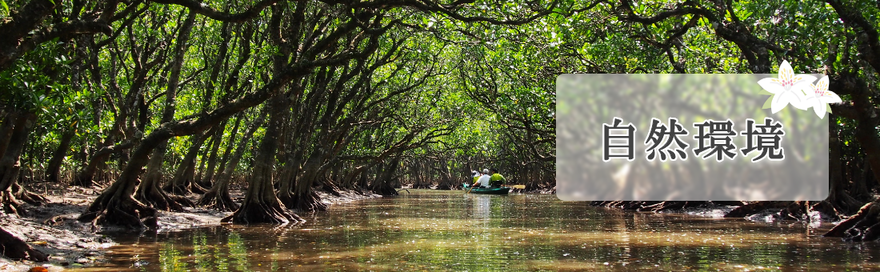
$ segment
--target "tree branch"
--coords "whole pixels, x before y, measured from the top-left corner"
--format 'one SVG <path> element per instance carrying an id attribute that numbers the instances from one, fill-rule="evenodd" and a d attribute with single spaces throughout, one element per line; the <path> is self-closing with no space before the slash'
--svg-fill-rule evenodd
<path id="1" fill-rule="evenodd" d="M 60 38 L 63 40 L 68 40 L 80 35 L 84 35 L 98 33 L 103 33 L 107 35 L 112 35 L 112 31 L 107 23 L 92 21 L 69 21 L 59 24 L 53 29 L 38 31 L 30 38 L 18 44 L 14 47 L 10 48 L 9 47 L 0 49 L 0 56 L 0 70 L 4 70 L 10 66 L 18 58 L 37 47 L 38 45 L 56 38 Z"/>
<path id="2" fill-rule="evenodd" d="M 281 1 L 282 0 L 263 0 L 257 3 L 253 6 L 245 11 L 240 13 L 229 13 L 217 11 L 213 9 L 206 4 L 195 0 L 148 0 L 151 2 L 163 4 L 174 4 L 186 7 L 197 13 L 216 20 L 228 22 L 239 23 L 247 21 L 259 15 L 262 11 L 264 9 L 272 5 Z"/>
<path id="3" fill-rule="evenodd" d="M 498 25 L 520 25 L 528 23 L 547 15 L 551 14 L 556 2 L 553 2 L 550 7 L 544 9 L 539 12 L 528 17 L 510 20 L 500 19 L 481 16 L 467 16 L 452 10 L 451 7 L 456 7 L 469 1 L 460 1 L 452 5 L 441 5 L 431 1 L 399 0 L 394 1 L 359 2 L 350 6 L 353 8 L 380 8 L 401 7 L 412 7 L 422 11 L 441 13 L 452 18 L 465 23 L 474 22 L 485 22 Z M 325 1 L 329 3 L 338 3 L 341 1 Z M 598 4 L 598 2 L 591 5 L 594 6 Z"/>
<path id="4" fill-rule="evenodd" d="M 865 35 L 864 41 L 867 43 L 867 48 L 859 46 L 859 51 L 864 55 L 863 57 L 876 71 L 880 71 L 880 35 L 874 25 L 865 19 L 859 12 L 852 10 L 838 0 L 826 0 L 826 2 L 832 6 L 840 17 L 845 23 L 851 24 L 861 29 Z"/>

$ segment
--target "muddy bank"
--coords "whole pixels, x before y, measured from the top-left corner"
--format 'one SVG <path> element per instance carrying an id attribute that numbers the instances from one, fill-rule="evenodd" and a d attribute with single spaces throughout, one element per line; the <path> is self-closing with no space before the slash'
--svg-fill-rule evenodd
<path id="1" fill-rule="evenodd" d="M 708 201 L 595 201 L 590 203 L 593 206 L 635 211 L 644 211 L 664 213 L 684 213 L 716 218 L 743 218 L 750 221 L 764 223 L 787 222 L 798 222 L 816 225 L 826 222 L 836 223 L 847 217 L 836 213 L 833 209 L 829 212 L 825 207 L 827 203 L 820 202 L 786 201 L 773 201 L 751 202 L 729 201 L 718 202 Z"/>
<path id="2" fill-rule="evenodd" d="M 104 249 L 114 244 L 111 240 L 96 232 L 89 223 L 78 222 L 76 218 L 97 195 L 98 190 L 73 187 L 61 189 L 49 184 L 40 184 L 30 189 L 45 196 L 48 202 L 38 206 L 26 204 L 22 205 L 24 213 L 18 216 L 6 214 L 0 215 L 0 226 L 11 234 L 29 244 L 35 249 L 49 255 L 49 261 L 40 263 L 24 260 L 18 261 L 12 260 L 4 256 L 0 256 L 0 270 L 7 271 L 25 271 L 35 266 L 45 266 L 51 271 L 60 270 L 64 267 L 74 267 L 88 265 L 102 259 Z"/>
<path id="3" fill-rule="evenodd" d="M 36 266 L 42 266 L 51 271 L 59 271 L 65 268 L 88 266 L 93 263 L 103 261 L 104 250 L 115 243 L 100 233 L 108 231 L 119 231 L 112 228 L 103 229 L 94 227 L 88 222 L 81 222 L 76 219 L 99 194 L 101 189 L 91 188 L 68 187 L 50 183 L 39 183 L 30 187 L 31 191 L 44 195 L 49 202 L 39 205 L 23 204 L 25 213 L 19 216 L 4 214 L 0 215 L 0 227 L 6 230 L 16 237 L 28 243 L 35 249 L 49 255 L 49 262 L 36 262 L 25 260 L 12 260 L 0 254 L 0 271 L 26 271 Z M 187 207 L 184 212 L 175 212 L 159 211 L 158 232 L 167 232 L 181 229 L 221 225 L 220 220 L 232 213 L 194 207 Z M 371 198 L 382 197 L 374 194 L 362 195 L 352 191 L 340 191 L 338 196 L 319 191 L 322 201 L 328 205 L 351 202 Z M 231 194 L 235 200 L 240 202 L 243 198 L 241 190 L 234 190 Z M 196 200 L 200 195 L 189 195 L 189 200 Z"/>

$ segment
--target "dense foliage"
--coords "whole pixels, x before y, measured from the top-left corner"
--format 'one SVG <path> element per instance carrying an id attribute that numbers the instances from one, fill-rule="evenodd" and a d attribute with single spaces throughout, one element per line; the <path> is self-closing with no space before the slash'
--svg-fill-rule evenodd
<path id="1" fill-rule="evenodd" d="M 309 211 L 325 209 L 314 189 L 335 192 L 341 188 L 395 195 L 399 184 L 450 189 L 468 180 L 470 169 L 497 168 L 514 184 L 526 184 L 528 191 L 555 186 L 555 79 L 563 73 L 769 73 L 787 59 L 802 73 L 824 73 L 832 76 L 831 90 L 843 95 L 845 103 L 834 106 L 832 148 L 832 205 L 850 211 L 866 200 L 869 176 L 851 177 L 880 164 L 880 138 L 877 131 L 877 79 L 880 68 L 880 8 L 872 1 L 632 1 L 299 1 L 265 0 L 259 2 L 171 0 L 102 1 L 0 0 L 0 123 L 0 188 L 7 213 L 18 210 L 18 200 L 41 201 L 40 196 L 24 190 L 20 183 L 63 182 L 79 186 L 107 185 L 106 189 L 80 219 L 139 228 L 152 226 L 156 209 L 180 210 L 185 205 L 204 205 L 237 212 L 227 220 L 234 222 L 287 222 L 299 219 L 288 210 Z M 229 197 L 230 182 L 246 183 L 247 195 L 241 204 Z M 195 203 L 184 197 L 191 193 L 202 194 Z"/>

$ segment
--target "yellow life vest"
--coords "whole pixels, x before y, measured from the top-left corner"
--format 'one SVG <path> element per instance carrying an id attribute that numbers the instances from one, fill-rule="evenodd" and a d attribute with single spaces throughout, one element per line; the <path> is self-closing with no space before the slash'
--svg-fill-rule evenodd
<path id="1" fill-rule="evenodd" d="M 502 181 L 502 183 L 507 180 L 504 177 L 498 173 L 495 173 L 491 175 L 490 180 L 491 182 Z"/>

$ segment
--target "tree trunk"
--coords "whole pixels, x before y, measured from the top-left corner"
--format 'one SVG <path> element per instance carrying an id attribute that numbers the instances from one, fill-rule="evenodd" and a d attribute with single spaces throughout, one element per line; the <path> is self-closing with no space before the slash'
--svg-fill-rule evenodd
<path id="1" fill-rule="evenodd" d="M 16 200 L 13 190 L 13 185 L 17 183 L 18 178 L 21 166 L 20 163 L 20 157 L 25 146 L 30 132 L 33 128 L 36 115 L 29 113 L 23 113 L 16 116 L 5 152 L 0 159 L 0 194 L 2 194 L 2 202 L 5 212 L 11 214 L 19 214 L 20 203 Z"/>
<path id="2" fill-rule="evenodd" d="M 327 205 L 322 202 L 319 195 L 311 188 L 313 187 L 320 167 L 321 159 L 319 155 L 313 153 L 304 166 L 302 172 L 301 176 L 292 175 L 297 178 L 292 182 L 294 186 L 292 197 L 286 198 L 290 205 L 291 209 L 307 212 L 324 211 L 327 209 Z"/>
<path id="3" fill-rule="evenodd" d="M 43 262 L 48 261 L 48 255 L 33 248 L 24 241 L 8 232 L 4 229 L 0 228 L 0 251 L 5 256 L 15 260 L 19 260 L 24 259 L 37 262 Z"/>
<path id="4" fill-rule="evenodd" d="M 198 200 L 197 204 L 209 208 L 221 211 L 236 211 L 240 206 L 234 202 L 229 193 L 228 185 L 231 179 L 232 170 L 226 170 L 218 176 L 217 180 L 211 188 Z M 238 162 L 239 156 L 238 158 L 234 158 L 230 161 Z"/>
<path id="5" fill-rule="evenodd" d="M 222 141 L 222 137 L 223 131 L 219 129 L 213 136 L 212 142 L 213 142 L 210 155 L 208 160 L 207 167 L 199 182 L 198 182 L 200 186 L 205 187 L 210 187 L 214 178 L 214 175 L 219 154 L 218 156 L 219 147 Z"/>
<path id="6" fill-rule="evenodd" d="M 263 123 L 265 119 L 265 113 L 261 112 L 260 115 L 245 133 L 231 157 L 213 185 L 198 201 L 199 205 L 222 211 L 235 211 L 240 207 L 232 199 L 228 190 L 228 186 L 231 180 L 233 174 L 238 164 L 244 153 L 248 148 L 248 144 L 251 140 L 255 132 Z M 233 147 L 233 144 L 228 145 Z"/>
<path id="7" fill-rule="evenodd" d="M 60 181 L 60 170 L 64 160 L 70 147 L 72 140 L 75 135 L 76 130 L 76 126 L 74 125 L 69 127 L 67 131 L 62 135 L 59 145 L 54 152 L 52 158 L 49 163 L 46 171 L 47 173 L 47 181 L 57 183 Z"/>
<path id="8" fill-rule="evenodd" d="M 0 156 L 4 155 L 8 146 L 18 118 L 18 114 L 15 112 L 7 112 L 0 110 L 0 112 L 3 116 L 2 120 L 2 124 L 0 124 Z"/>
<path id="9" fill-rule="evenodd" d="M 244 201 L 237 211 L 222 220 L 224 222 L 230 222 L 236 224 L 266 223 L 283 224 L 301 221 L 298 216 L 287 212 L 284 206 L 277 197 L 273 185 L 273 172 L 276 161 L 275 157 L 279 143 L 279 131 L 285 118 L 287 107 L 287 100 L 284 96 L 271 99 L 270 117 L 267 129 L 259 147 L 252 175 L 248 180 L 248 188 Z"/>
<path id="10" fill-rule="evenodd" d="M 366 188 L 362 182 L 360 181 L 362 176 L 364 176 L 364 172 L 368 169 L 368 165 L 359 165 L 351 168 L 350 172 L 344 175 L 343 179 L 346 185 L 346 187 L 355 189 L 359 194 L 364 194 L 366 193 L 362 190 Z"/>
<path id="11" fill-rule="evenodd" d="M 206 190 L 198 185 L 194 180 L 196 162 L 196 158 L 204 142 L 211 133 L 200 133 L 192 136 L 193 141 L 191 145 L 174 175 L 172 180 L 162 189 L 173 194 L 184 196 L 193 192 L 200 193 L 204 193 Z"/>
<path id="12" fill-rule="evenodd" d="M 376 178 L 371 185 L 371 190 L 375 193 L 385 196 L 398 195 L 397 190 L 393 188 L 392 183 L 392 179 L 394 178 L 394 174 L 397 170 L 400 158 L 397 154 L 390 162 L 386 163 L 382 169 L 378 174 Z"/>
<path id="13" fill-rule="evenodd" d="M 337 197 L 341 197 L 340 188 L 336 183 L 338 183 L 333 179 L 340 180 L 342 179 L 333 177 L 335 176 L 342 176 L 333 174 L 338 172 L 342 170 L 335 171 L 325 170 L 321 177 L 321 189 L 325 192 L 329 193 Z"/>
<path id="14" fill-rule="evenodd" d="M 94 185 L 94 178 L 100 166 L 104 164 L 110 156 L 114 153 L 134 147 L 137 143 L 130 139 L 117 145 L 104 147 L 95 152 L 89 160 L 87 166 L 76 176 L 72 185 L 83 187 L 90 187 Z"/>
<path id="15" fill-rule="evenodd" d="M 827 237 L 843 237 L 847 240 L 854 241 L 870 241 L 877 240 L 880 235 L 880 211 L 880 204 L 877 202 L 871 202 L 859 208 L 861 209 L 856 214 L 841 222 L 823 235 Z"/>
<path id="16" fill-rule="evenodd" d="M 183 211 L 183 205 L 177 201 L 181 198 L 173 198 L 161 190 L 159 186 L 163 178 L 161 169 L 164 158 L 164 154 L 166 149 L 166 143 L 161 143 L 154 150 L 147 167 L 148 171 L 144 176 L 144 180 L 139 185 L 135 194 L 135 198 L 145 204 L 158 209 L 174 211 Z"/>
<path id="17" fill-rule="evenodd" d="M 140 181 L 139 177 L 144 167 L 148 163 L 150 154 L 157 145 L 171 137 L 168 132 L 159 130 L 152 133 L 140 143 L 117 181 L 99 195 L 84 213 L 78 219 L 82 221 L 92 221 L 94 225 L 108 224 L 138 229 L 155 228 L 157 222 L 155 218 L 156 210 L 142 203 L 134 198 L 134 194 Z"/>
<path id="18" fill-rule="evenodd" d="M 830 190 L 829 195 L 824 201 L 831 205 L 831 209 L 823 209 L 819 211 L 827 214 L 848 215 L 857 210 L 866 203 L 858 200 L 847 194 L 846 189 L 848 183 L 842 171 L 841 158 L 841 146 L 839 138 L 839 129 L 836 119 L 837 115 L 829 114 L 829 160 Z"/>
<path id="19" fill-rule="evenodd" d="M 278 185 L 278 195 L 279 201 L 283 203 L 287 207 L 293 210 L 296 210 L 296 204 L 294 190 L 297 179 L 296 177 L 302 169 L 300 169 L 300 163 L 295 159 L 288 159 L 285 163 L 285 167 L 283 168 L 278 176 L 279 180 Z"/>
<path id="20" fill-rule="evenodd" d="M 240 127 L 243 118 L 237 118 L 236 122 L 232 129 L 230 133 L 230 137 L 227 145 L 222 156 L 219 161 L 219 166 L 216 172 L 222 174 L 225 170 L 226 166 L 227 167 L 231 165 L 227 163 L 229 160 L 229 158 L 233 152 L 234 144 L 236 141 L 236 136 Z M 265 118 L 261 118 L 257 127 L 261 126 Z M 222 141 L 222 137 L 217 139 Z M 266 114 L 261 113 L 261 116 Z M 218 136 L 223 134 L 221 132 Z M 236 163 L 232 166 L 237 165 Z M 215 156 L 217 155 L 215 151 Z"/>
<path id="21" fill-rule="evenodd" d="M 154 150 L 148 166 L 144 180 L 140 185 L 137 190 L 135 198 L 140 201 L 146 204 L 159 209 L 166 210 L 182 211 L 183 209 L 177 199 L 173 199 L 160 189 L 160 185 L 162 180 L 162 167 L 167 149 L 167 139 L 160 142 Z M 170 73 L 167 89 L 165 95 L 165 103 L 161 123 L 165 123 L 173 120 L 176 109 L 176 95 L 179 84 L 181 70 L 191 31 L 193 27 L 196 13 L 190 10 L 187 18 L 181 28 L 176 42 L 175 55 Z"/>

